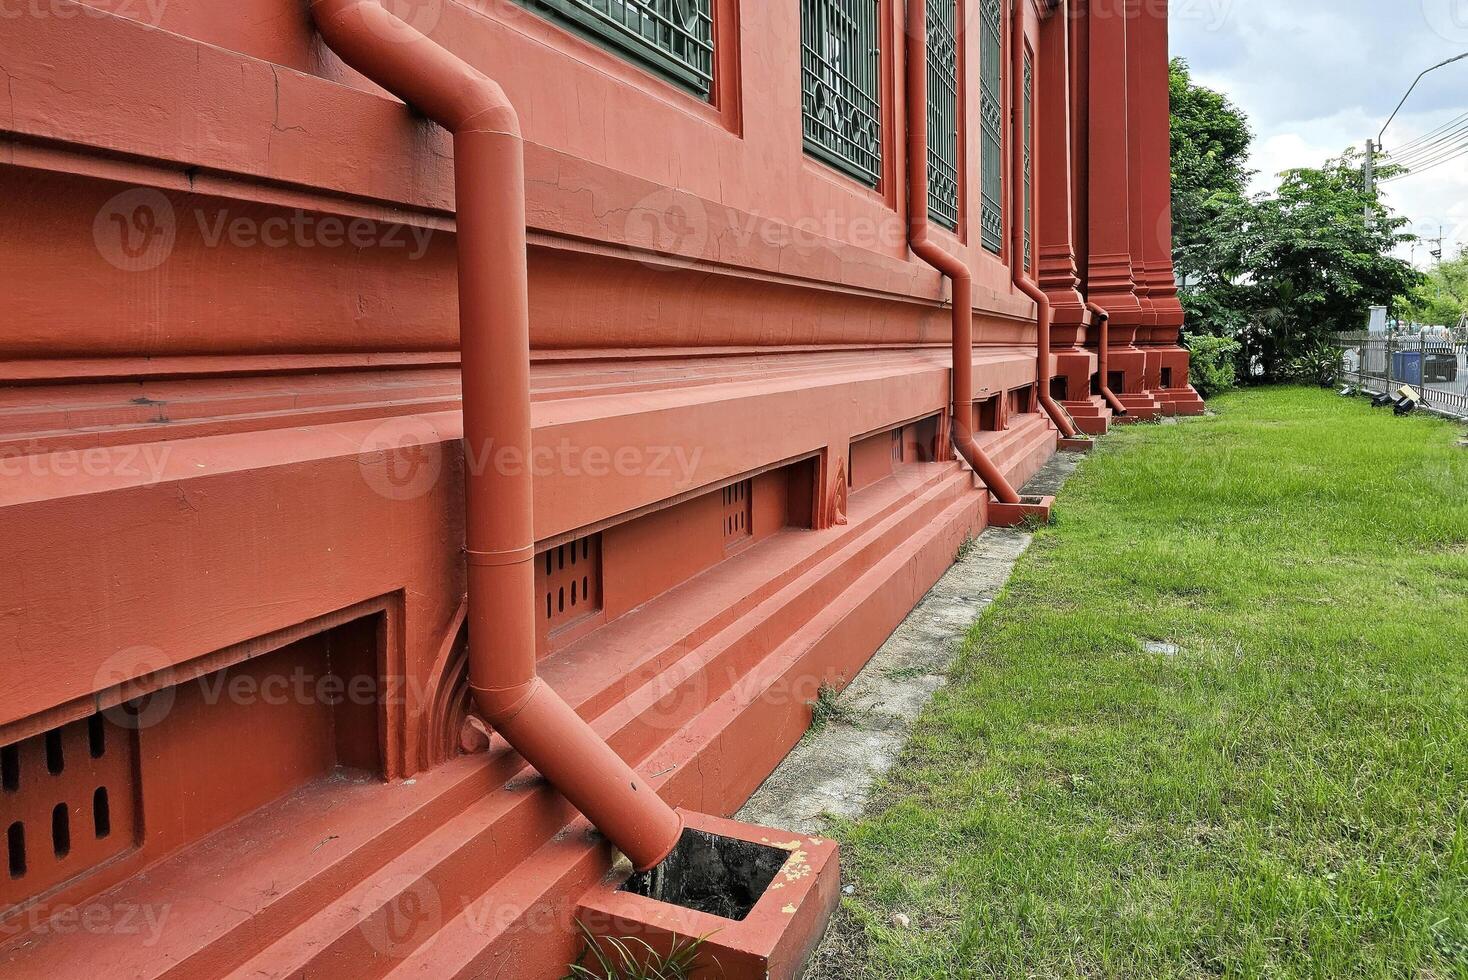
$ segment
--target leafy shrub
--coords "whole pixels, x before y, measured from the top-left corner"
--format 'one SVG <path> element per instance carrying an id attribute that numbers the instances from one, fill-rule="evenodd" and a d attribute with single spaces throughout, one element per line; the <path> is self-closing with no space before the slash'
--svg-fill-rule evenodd
<path id="1" fill-rule="evenodd" d="M 1191 353 L 1190 377 L 1193 385 L 1203 397 L 1208 398 L 1238 386 L 1235 360 L 1241 349 L 1240 342 L 1230 338 L 1207 335 L 1189 334 L 1184 336 L 1186 344 Z"/>
<path id="2" fill-rule="evenodd" d="M 1340 347 L 1328 342 L 1320 342 L 1286 361 L 1281 380 L 1306 385 L 1317 385 L 1321 387 L 1334 387 L 1340 376 L 1342 360 Z"/>

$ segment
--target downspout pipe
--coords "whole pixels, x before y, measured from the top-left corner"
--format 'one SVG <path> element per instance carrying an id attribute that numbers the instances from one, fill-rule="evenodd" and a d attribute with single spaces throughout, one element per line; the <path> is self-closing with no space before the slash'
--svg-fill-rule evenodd
<path id="1" fill-rule="evenodd" d="M 524 154 L 517 113 L 498 84 L 372 0 L 311 0 L 311 14 L 326 43 L 349 65 L 452 133 L 454 140 L 464 437 L 469 456 L 466 480 L 466 524 L 470 687 L 477 706 L 494 730 L 643 871 L 660 865 L 681 839 L 684 821 L 577 713 L 536 675 L 533 475 L 526 465 L 505 473 L 483 463 L 489 456 L 531 458 L 530 352 Z"/>
<path id="2" fill-rule="evenodd" d="M 951 386 L 952 442 L 959 455 L 976 473 L 999 503 L 1020 504 L 1021 496 L 974 439 L 973 350 L 973 276 L 966 263 L 931 240 L 928 200 L 928 115 L 926 0 L 908 0 L 906 33 L 907 151 L 908 175 L 908 221 L 909 245 L 916 256 L 952 281 L 952 379 Z"/>
<path id="3" fill-rule="evenodd" d="M 1109 329 L 1110 313 L 1100 305 L 1088 300 L 1086 304 L 1087 309 L 1096 317 L 1099 325 L 1098 360 L 1099 389 L 1106 402 L 1118 417 L 1125 417 L 1128 413 L 1125 407 L 1116 394 L 1109 386 Z"/>
<path id="4" fill-rule="evenodd" d="M 1075 438 L 1077 433 L 1068 415 L 1054 400 L 1050 391 L 1053 375 L 1051 348 L 1052 307 L 1049 298 L 1030 278 L 1025 263 L 1024 237 L 1025 233 L 1024 185 L 1019 165 L 1013 168 L 1011 263 L 1013 285 L 1037 304 L 1037 383 L 1039 402 L 1064 438 Z M 1014 141 L 1016 158 L 1023 155 L 1024 139 L 1022 120 L 1024 100 L 1024 57 L 1026 49 L 1024 28 L 1025 2 L 1014 3 L 1011 49 L 1012 103 L 1011 109 L 1017 124 L 1011 130 L 1020 135 Z"/>

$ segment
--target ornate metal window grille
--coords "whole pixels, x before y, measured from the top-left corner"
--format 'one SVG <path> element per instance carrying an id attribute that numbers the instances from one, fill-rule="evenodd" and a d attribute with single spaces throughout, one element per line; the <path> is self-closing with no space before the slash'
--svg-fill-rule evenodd
<path id="1" fill-rule="evenodd" d="M 1023 122 L 1023 192 L 1024 198 L 1023 213 L 1024 249 L 1023 262 L 1026 270 L 1032 269 L 1033 245 L 1033 154 L 1034 130 L 1034 81 L 1033 58 L 1028 49 L 1025 54 L 1023 83 L 1024 87 Z"/>
<path id="2" fill-rule="evenodd" d="M 958 48 L 955 34 L 956 0 L 929 0 L 927 7 L 927 47 L 929 162 L 929 208 L 932 218 L 950 229 L 958 229 L 960 200 L 958 174 L 959 141 L 958 122 Z"/>
<path id="3" fill-rule="evenodd" d="M 878 0 L 801 0 L 802 26 L 802 78 L 804 142 L 808 152 L 872 187 L 879 183 L 882 160 L 880 109 L 880 46 L 878 30 Z"/>
<path id="4" fill-rule="evenodd" d="M 708 99 L 712 94 L 714 57 L 712 0 L 516 0 L 519 4 L 560 23 L 634 61 L 645 68 Z"/>
<path id="5" fill-rule="evenodd" d="M 981 238 L 983 247 L 995 254 L 1002 254 L 1004 221 L 1003 182 L 1004 151 L 1002 93 L 1003 83 L 1001 29 L 1001 0 L 981 0 L 981 35 L 980 40 L 981 74 L 980 110 L 981 122 Z"/>

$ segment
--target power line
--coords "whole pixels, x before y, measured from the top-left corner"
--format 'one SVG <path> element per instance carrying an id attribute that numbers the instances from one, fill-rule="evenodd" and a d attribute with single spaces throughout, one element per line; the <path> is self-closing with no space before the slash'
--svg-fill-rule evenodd
<path id="1" fill-rule="evenodd" d="M 1403 153 L 1411 150 L 1415 147 L 1453 127 L 1468 120 L 1468 111 L 1464 114 L 1415 139 L 1409 141 L 1396 149 L 1393 153 Z"/>
<path id="2" fill-rule="evenodd" d="M 1387 162 L 1400 165 L 1407 166 L 1436 155 L 1444 149 L 1449 149 L 1462 143 L 1463 140 L 1468 139 L 1468 124 L 1461 129 L 1447 137 L 1424 145 L 1413 152 L 1399 155 L 1393 154 L 1386 157 Z"/>
<path id="3" fill-rule="evenodd" d="M 1387 162 L 1408 166 L 1436 155 L 1445 148 L 1450 148 L 1461 144 L 1463 140 L 1468 139 L 1468 124 L 1465 124 L 1457 130 L 1411 151 L 1404 153 L 1396 153 L 1387 155 Z"/>
<path id="4" fill-rule="evenodd" d="M 1468 143 L 1450 152 L 1446 152 L 1438 156 L 1418 163 L 1387 179 L 1389 181 L 1394 181 L 1410 175 L 1415 175 L 1430 171 L 1460 158 L 1468 149 Z"/>
<path id="5" fill-rule="evenodd" d="M 1391 183 L 1430 171 L 1455 160 L 1468 156 L 1468 143 L 1463 148 L 1443 159 L 1425 166 L 1420 166 L 1405 173 L 1388 179 L 1380 183 Z"/>
<path id="6" fill-rule="evenodd" d="M 1406 158 L 1389 157 L 1389 162 L 1396 165 L 1411 168 L 1418 166 L 1426 162 L 1432 162 L 1461 148 L 1468 145 L 1468 129 L 1451 140 L 1442 142 Z"/>

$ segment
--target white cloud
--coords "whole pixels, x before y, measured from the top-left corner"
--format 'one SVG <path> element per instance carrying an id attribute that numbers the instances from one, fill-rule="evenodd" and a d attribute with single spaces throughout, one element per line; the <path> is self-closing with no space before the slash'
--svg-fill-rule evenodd
<path id="1" fill-rule="evenodd" d="M 1375 136 L 1419 70 L 1468 49 L 1468 0 L 1173 0 L 1172 11 L 1173 53 L 1189 59 L 1198 82 L 1228 94 L 1249 116 L 1257 137 L 1251 166 L 1259 171 L 1254 190 L 1271 189 L 1280 170 L 1316 165 Z M 1438 224 L 1443 225 L 1449 253 L 1468 243 L 1468 156 L 1386 186 L 1390 203 L 1412 222 L 1413 230 L 1436 237 Z M 1400 146 L 1468 111 L 1468 64 L 1468 60 L 1428 76 L 1389 130 L 1386 147 Z M 1427 263 L 1427 247 L 1417 250 L 1419 264 Z"/>

